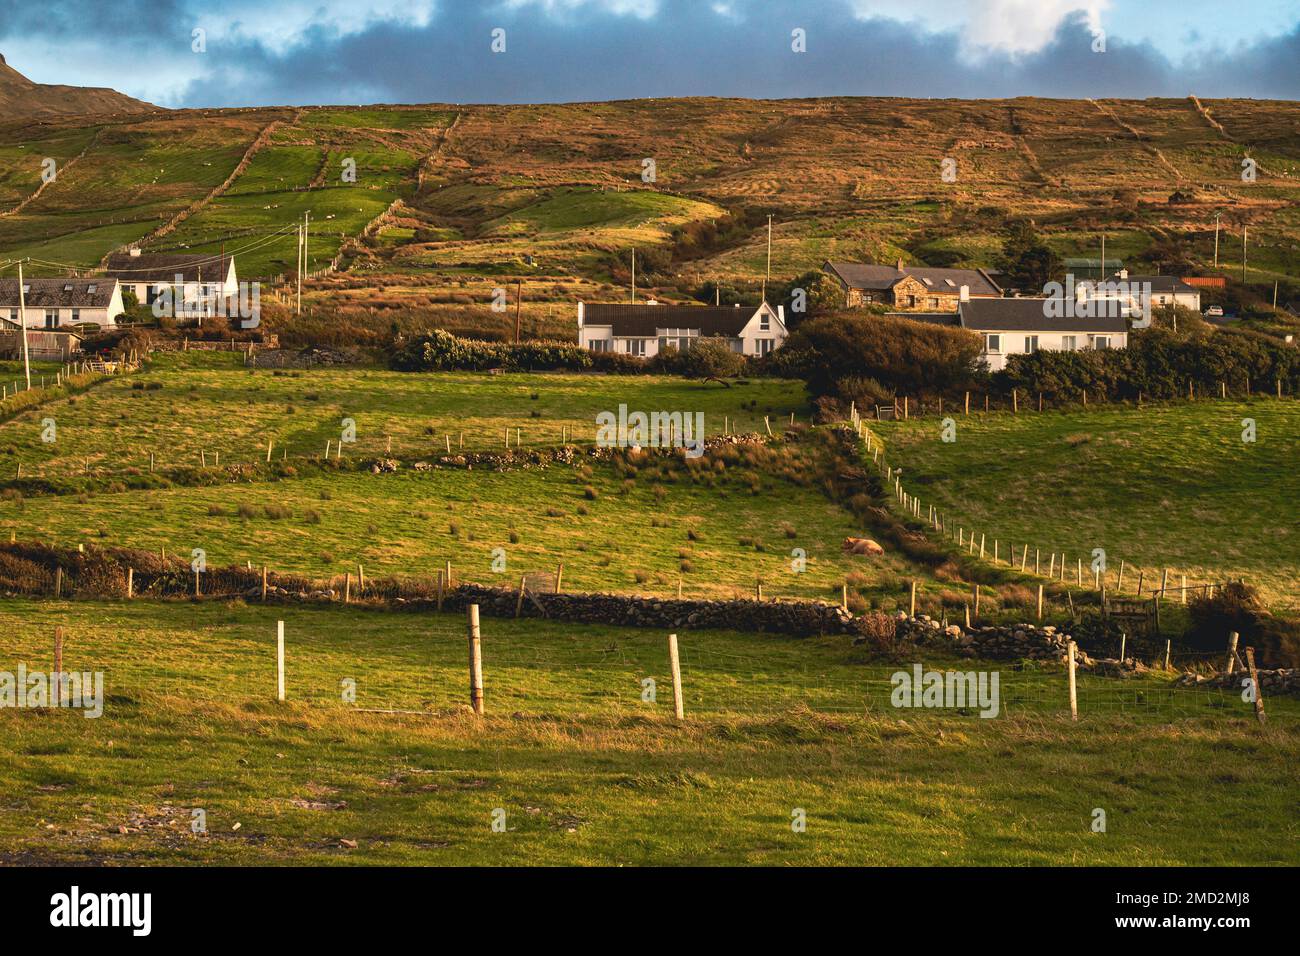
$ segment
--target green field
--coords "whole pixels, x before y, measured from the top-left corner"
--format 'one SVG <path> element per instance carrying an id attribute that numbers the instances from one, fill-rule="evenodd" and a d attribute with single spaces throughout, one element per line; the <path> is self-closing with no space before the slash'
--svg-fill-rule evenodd
<path id="1" fill-rule="evenodd" d="M 1270 701 L 1271 724 L 1261 728 L 1235 694 L 1168 689 L 1163 678 L 1080 681 L 1080 722 L 1069 722 L 1061 670 L 1000 666 L 1002 707 L 997 718 L 891 707 L 890 674 L 904 665 L 875 662 L 840 638 L 794 639 L 723 632 L 691 632 L 682 638 L 685 725 L 673 722 L 664 636 L 655 632 L 484 619 L 483 638 L 487 717 L 467 713 L 464 625 L 459 615 L 410 615 L 342 609 L 299 610 L 220 605 L 31 603 L 0 601 L 0 625 L 15 638 L 6 646 L 5 666 L 45 667 L 53 625 L 65 626 L 64 667 L 104 671 L 105 715 L 90 721 L 74 711 L 1 710 L 0 863 L 170 863 L 1043 865 L 1297 864 L 1293 809 L 1298 761 L 1294 703 Z M 275 703 L 274 622 L 286 621 L 286 703 Z M 190 832 L 195 808 L 206 811 L 207 835 Z M 1097 808 L 1106 811 L 1106 833 L 1091 831 Z M 646 677 L 657 682 L 654 703 L 641 699 Z M 356 704 L 341 700 L 346 679 L 355 680 Z M 796 808 L 806 814 L 807 832 L 791 830 Z M 497 809 L 505 812 L 505 833 L 491 830 Z"/>
<path id="2" fill-rule="evenodd" d="M 1300 495 L 1300 403 L 1259 397 L 1251 400 L 1205 401 L 1141 408 L 1111 406 L 1063 412 L 955 416 L 956 441 L 943 442 L 938 417 L 871 424 L 884 441 L 890 464 L 903 469 L 904 487 L 945 512 L 949 525 L 983 533 L 991 550 L 993 538 L 1011 546 L 1067 553 L 1071 570 L 1082 556 L 1087 577 L 1093 549 L 1104 548 L 1112 577 L 1123 559 L 1127 564 L 1126 590 L 1135 586 L 1137 569 L 1144 569 L 1148 587 L 1168 567 L 1177 586 L 1185 573 L 1190 583 L 1240 578 L 1257 587 L 1275 607 L 1300 607 L 1300 542 L 1297 538 L 1296 502 Z M 1242 441 L 1244 418 L 1255 422 L 1255 442 Z"/>

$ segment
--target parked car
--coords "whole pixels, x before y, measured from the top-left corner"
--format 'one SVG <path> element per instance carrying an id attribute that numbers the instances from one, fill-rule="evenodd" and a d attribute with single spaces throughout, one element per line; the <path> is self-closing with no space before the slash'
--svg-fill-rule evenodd
<path id="1" fill-rule="evenodd" d="M 1204 312 L 1205 316 L 1210 317 L 1221 317 L 1224 315 L 1224 311 L 1221 306 L 1211 305 Z"/>

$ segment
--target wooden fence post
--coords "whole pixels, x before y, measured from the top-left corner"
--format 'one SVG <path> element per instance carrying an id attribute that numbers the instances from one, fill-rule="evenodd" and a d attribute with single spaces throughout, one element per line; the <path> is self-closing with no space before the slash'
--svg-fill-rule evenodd
<path id="1" fill-rule="evenodd" d="M 54 661 L 52 695 L 51 706 L 58 707 L 62 702 L 62 686 L 61 677 L 62 673 L 63 639 L 63 626 L 56 626 L 54 632 Z"/>
<path id="2" fill-rule="evenodd" d="M 1232 631 L 1229 635 L 1227 660 L 1226 665 L 1226 673 L 1231 676 L 1234 673 L 1237 656 L 1237 649 L 1239 637 L 1238 632 Z"/>
<path id="3" fill-rule="evenodd" d="M 484 713 L 484 697 L 482 671 L 480 622 L 479 615 L 479 604 L 470 604 L 467 609 L 467 616 L 471 706 L 475 714 L 481 717 Z"/>
<path id="4" fill-rule="evenodd" d="M 521 576 L 518 592 L 516 607 L 514 616 L 516 619 L 520 617 L 525 593 L 526 576 Z"/>
<path id="5" fill-rule="evenodd" d="M 261 600 L 264 604 L 266 600 L 267 594 L 267 565 L 262 565 L 261 570 Z"/>
<path id="6" fill-rule="evenodd" d="M 674 711 L 676 720 L 680 721 L 684 720 L 684 706 L 682 694 L 682 686 L 677 636 L 675 633 L 668 636 L 668 647 L 672 681 L 674 704 Z"/>
<path id="7" fill-rule="evenodd" d="M 128 567 L 127 571 L 126 586 L 126 595 L 127 599 L 131 599 L 133 596 L 133 579 L 134 573 L 132 567 Z"/>
<path id="8" fill-rule="evenodd" d="M 1037 620 L 1041 621 L 1043 617 L 1044 584 L 1039 583 L 1037 590 Z"/>
<path id="9" fill-rule="evenodd" d="M 63 574 L 61 566 L 56 566 L 55 577 L 54 596 L 57 600 L 61 597 Z"/>
<path id="10" fill-rule="evenodd" d="M 1169 574 L 1168 567 L 1162 570 L 1160 590 L 1157 596 L 1157 604 L 1162 603 L 1165 591 L 1167 587 L 1168 575 Z"/>
<path id="11" fill-rule="evenodd" d="M 1181 576 L 1181 603 L 1185 605 L 1187 604 L 1187 579 L 1185 574 Z"/>
<path id="12" fill-rule="evenodd" d="M 979 617 L 980 603 L 980 590 L 977 582 L 972 584 L 972 594 L 973 612 L 976 619 Z"/>
<path id="13" fill-rule="evenodd" d="M 364 594 L 365 583 L 363 566 L 359 562 L 357 566 L 358 572 L 357 576 L 358 584 L 358 596 L 362 597 Z"/>
<path id="14" fill-rule="evenodd" d="M 917 583 L 915 579 L 912 579 L 910 586 L 910 608 L 909 617 L 915 617 L 916 613 L 916 605 Z"/>
<path id="15" fill-rule="evenodd" d="M 1246 661 L 1254 692 L 1254 710 L 1259 721 L 1262 725 L 1266 720 L 1262 691 L 1256 666 L 1253 647 L 1248 646 L 1245 650 Z"/>
<path id="16" fill-rule="evenodd" d="M 1171 640 L 1167 638 L 1166 645 L 1166 650 L 1164 660 L 1164 668 L 1167 672 L 1170 668 L 1171 650 Z"/>
<path id="17" fill-rule="evenodd" d="M 277 623 L 277 699 L 281 702 L 286 700 L 285 677 L 285 660 L 284 621 L 280 619 Z"/>
<path id="18" fill-rule="evenodd" d="M 968 416 L 969 414 L 970 396 L 970 392 L 966 390 L 965 395 L 965 403 L 964 414 Z"/>
<path id="19" fill-rule="evenodd" d="M 345 574 L 345 585 L 343 597 L 343 601 L 345 604 L 350 603 L 351 591 L 351 583 L 352 579 L 351 572 L 347 571 Z"/>
<path id="20" fill-rule="evenodd" d="M 1076 644 L 1071 640 L 1067 645 L 1068 667 L 1068 679 L 1069 701 L 1072 720 L 1078 720 L 1076 670 Z"/>
<path id="21" fill-rule="evenodd" d="M 564 566 L 562 562 L 558 565 L 554 590 L 554 594 L 559 594 L 561 590 L 562 574 L 563 576 Z M 680 589 L 680 574 L 679 576 L 679 591 Z"/>

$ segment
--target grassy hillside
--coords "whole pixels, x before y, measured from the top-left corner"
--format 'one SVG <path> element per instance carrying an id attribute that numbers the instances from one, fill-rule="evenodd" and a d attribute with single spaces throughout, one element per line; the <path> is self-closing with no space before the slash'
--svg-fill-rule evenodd
<path id="1" fill-rule="evenodd" d="M 1203 401 L 1145 408 L 1095 407 L 1085 411 L 956 416 L 956 442 L 944 443 L 938 418 L 873 424 L 893 465 L 901 467 L 907 489 L 948 513 L 950 523 L 986 533 L 990 550 L 994 537 L 1013 545 L 1068 553 L 1071 569 L 1077 556 L 1083 556 L 1086 576 L 1092 548 L 1104 548 L 1113 576 L 1123 558 L 1131 569 L 1145 568 L 1148 585 L 1164 566 L 1197 581 L 1243 577 L 1279 606 L 1300 607 L 1300 550 L 1297 546 L 1295 514 L 1300 481 L 1293 464 L 1300 458 L 1300 403 L 1262 398 L 1247 401 Z M 1242 442 L 1243 422 L 1248 417 L 1256 423 L 1256 442 Z M 1128 571 L 1127 588 L 1136 584 L 1135 570 Z"/>
<path id="2" fill-rule="evenodd" d="M 53 263 L 92 265 L 112 247 L 134 240 L 156 249 L 234 250 L 247 276 L 275 277 L 293 269 L 295 239 L 282 233 L 309 211 L 316 223 L 308 269 L 324 268 L 341 249 L 344 282 L 324 278 L 308 288 L 309 306 L 381 323 L 502 325 L 485 307 L 499 278 L 523 281 L 528 330 L 572 335 L 572 299 L 621 296 L 628 277 L 610 271 L 610 255 L 633 246 L 669 257 L 646 281 L 667 297 L 683 297 L 705 280 L 754 289 L 767 266 L 766 213 L 775 215 L 771 267 L 782 279 L 819 267 L 827 257 L 990 265 L 1008 219 L 1029 216 L 1061 256 L 1097 256 L 1105 234 L 1108 254 L 1131 263 L 1160 244 L 1177 241 L 1202 268 L 1214 259 L 1214 213 L 1224 214 L 1219 266 L 1239 275 L 1241 226 L 1250 228 L 1248 280 L 1296 279 L 1300 257 L 1300 107 L 1296 103 L 1237 100 L 1066 101 L 1029 98 L 997 101 L 830 98 L 797 101 L 669 100 L 533 106 L 395 107 L 182 111 L 145 118 L 96 120 L 95 133 L 71 120 L 0 124 L 0 211 L 34 191 L 42 156 L 66 157 L 90 147 L 64 177 L 16 214 L 0 219 L 0 255 L 29 254 Z M 685 250 L 673 235 L 681 226 L 706 227 L 730 213 L 745 225 L 719 242 Z M 225 192 L 206 200 L 263 132 L 267 140 Z M 368 222 L 399 198 L 392 223 L 354 243 Z M 150 234 L 183 208 L 204 204 L 172 234 Z M 1248 155 L 1260 165 L 1256 183 L 1241 182 L 1241 160 Z M 939 164 L 956 160 L 957 181 L 942 182 Z M 357 163 L 357 183 L 342 182 L 342 163 Z M 355 302 L 334 298 L 347 285 L 363 290 Z M 465 301 L 438 297 L 457 282 Z M 653 182 L 641 179 L 646 158 L 656 162 Z M 395 299 L 389 283 L 409 292 Z"/>
<path id="3" fill-rule="evenodd" d="M 889 704 L 891 664 L 873 663 L 842 639 L 797 639 L 697 631 L 682 638 L 685 725 L 674 724 L 662 633 L 486 619 L 483 634 L 487 718 L 466 714 L 463 621 L 457 616 L 146 604 L 71 605 L 0 602 L 0 625 L 13 636 L 6 658 L 45 667 L 52 625 L 64 625 L 66 666 L 103 670 L 107 700 L 102 718 L 0 709 L 0 758 L 11 771 L 0 777 L 0 863 L 237 863 L 1042 865 L 1297 864 L 1295 842 L 1287 840 L 1298 759 L 1294 704 L 1270 701 L 1273 720 L 1261 729 L 1236 695 L 1169 689 L 1160 677 L 1080 681 L 1080 723 L 1064 718 L 1065 684 L 1060 671 L 1001 668 L 1003 711 L 994 720 L 947 711 L 899 711 Z M 274 619 L 286 620 L 287 703 L 274 702 Z M 207 835 L 190 832 L 195 808 L 206 811 Z M 356 705 L 342 702 L 342 681 L 355 680 Z M 1096 807 L 1107 812 L 1106 833 L 1091 831 Z M 791 831 L 794 809 L 806 813 L 807 832 Z M 656 680 L 655 703 L 641 699 L 644 679 Z M 497 808 L 505 812 L 506 832 L 490 828 Z"/>

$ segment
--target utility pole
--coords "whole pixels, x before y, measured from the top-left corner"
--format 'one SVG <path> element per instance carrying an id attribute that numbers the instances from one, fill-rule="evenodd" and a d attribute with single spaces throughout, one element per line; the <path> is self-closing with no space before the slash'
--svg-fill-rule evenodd
<path id="1" fill-rule="evenodd" d="M 1247 269 L 1247 226 L 1243 222 L 1242 231 L 1242 279 L 1243 285 L 1246 281 Z"/>
<path id="2" fill-rule="evenodd" d="M 515 344 L 520 344 L 521 338 L 521 303 L 522 287 L 521 280 L 517 278 L 516 311 Z"/>
<path id="3" fill-rule="evenodd" d="M 636 269 L 635 248 L 633 247 L 631 255 L 631 300 L 632 304 L 635 304 L 636 285 Z"/>
<path id="4" fill-rule="evenodd" d="M 762 297 L 764 304 L 766 301 L 766 287 L 770 277 L 771 263 L 772 222 L 773 218 L 772 214 L 768 214 L 767 247 L 767 257 L 765 277 L 763 282 Z"/>
<path id="5" fill-rule="evenodd" d="M 1221 213 L 1216 213 L 1215 225 L 1214 268 L 1218 269 L 1219 247 L 1219 239 L 1220 221 Z"/>
<path id="6" fill-rule="evenodd" d="M 27 391 L 31 389 L 31 378 L 26 318 L 25 313 L 25 302 L 24 281 L 22 267 L 22 263 L 20 259 L 18 266 L 19 313 L 22 335 L 23 357 Z"/>
<path id="7" fill-rule="evenodd" d="M 303 226 L 298 226 L 298 244 L 296 265 L 297 279 L 296 314 L 301 316 L 301 302 L 302 278 L 304 251 L 304 239 Z"/>

